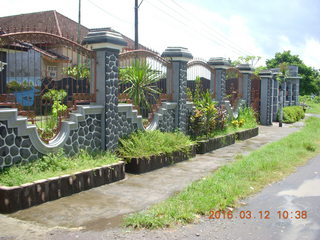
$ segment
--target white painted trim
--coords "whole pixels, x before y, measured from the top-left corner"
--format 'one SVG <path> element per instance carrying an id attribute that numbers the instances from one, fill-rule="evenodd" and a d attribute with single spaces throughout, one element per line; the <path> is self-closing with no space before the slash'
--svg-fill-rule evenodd
<path id="1" fill-rule="evenodd" d="M 31 125 L 27 123 L 27 118 L 25 117 L 18 116 L 18 112 L 17 109 L 0 109 L 0 121 L 8 121 L 8 128 L 18 128 L 17 136 L 29 136 L 32 144 L 40 153 L 46 154 L 56 152 L 58 151 L 58 149 L 64 146 L 66 141 L 70 134 L 70 131 L 78 128 L 78 123 L 85 120 L 85 115 L 94 114 L 103 114 L 103 106 L 77 106 L 78 112 L 69 114 L 72 120 L 67 120 L 62 122 L 61 130 L 57 136 L 47 144 L 42 141 L 39 136 L 35 125 Z"/>

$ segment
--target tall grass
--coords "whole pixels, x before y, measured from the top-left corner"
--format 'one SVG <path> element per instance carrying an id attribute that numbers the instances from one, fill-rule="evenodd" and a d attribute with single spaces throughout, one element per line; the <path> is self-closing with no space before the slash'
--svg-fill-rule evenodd
<path id="1" fill-rule="evenodd" d="M 33 162 L 18 166 L 14 166 L 7 169 L 0 173 L 0 185 L 9 186 L 15 186 L 34 181 L 62 175 L 74 173 L 78 171 L 97 167 L 114 163 L 118 162 L 120 159 L 113 154 L 108 152 L 102 153 L 90 153 L 83 151 L 73 157 L 69 157 L 65 155 L 62 151 L 61 151 L 56 154 L 51 154 Z"/>
<path id="2" fill-rule="evenodd" d="M 125 220 L 125 226 L 131 226 L 137 228 L 159 228 L 168 227 L 177 224 L 184 224 L 192 222 L 200 215 L 208 215 L 210 210 L 222 210 L 231 207 L 237 206 L 237 201 L 250 195 L 260 190 L 267 184 L 281 179 L 285 176 L 294 171 L 296 167 L 304 163 L 311 157 L 320 152 L 320 119 L 310 118 L 306 121 L 306 125 L 301 131 L 294 133 L 279 141 L 268 144 L 246 156 L 239 158 L 234 162 L 219 169 L 214 173 L 199 181 L 193 183 L 180 193 L 171 197 L 165 201 L 156 205 L 145 211 L 127 216 Z"/>
<path id="3" fill-rule="evenodd" d="M 149 157 L 153 155 L 158 155 L 162 153 L 170 153 L 179 150 L 185 150 L 189 149 L 189 146 L 193 144 L 189 137 L 180 132 L 170 133 L 166 133 L 158 131 L 147 131 L 143 132 L 139 131 L 131 134 L 128 138 L 120 139 L 120 145 L 118 151 L 119 155 L 124 158 L 145 157 Z"/>

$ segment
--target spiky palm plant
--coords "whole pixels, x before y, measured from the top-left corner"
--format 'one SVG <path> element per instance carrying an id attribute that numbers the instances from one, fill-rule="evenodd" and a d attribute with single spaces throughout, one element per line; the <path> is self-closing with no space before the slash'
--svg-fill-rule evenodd
<path id="1" fill-rule="evenodd" d="M 119 75 L 120 83 L 125 84 L 129 83 L 129 87 L 125 89 L 124 93 L 128 94 L 132 101 L 134 105 L 143 107 L 150 108 L 150 105 L 147 97 L 150 96 L 155 97 L 156 94 L 161 94 L 155 84 L 160 80 L 160 72 L 152 69 L 150 65 L 144 61 L 135 60 L 131 66 L 121 69 L 120 68 Z"/>

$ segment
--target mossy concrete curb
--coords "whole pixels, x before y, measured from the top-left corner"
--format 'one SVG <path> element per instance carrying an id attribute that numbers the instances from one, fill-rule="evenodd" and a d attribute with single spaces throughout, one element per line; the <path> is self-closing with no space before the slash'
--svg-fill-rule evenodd
<path id="1" fill-rule="evenodd" d="M 246 140 L 253 137 L 257 136 L 259 133 L 259 127 L 255 127 L 257 128 L 247 129 L 242 131 L 236 132 L 236 136 L 237 140 L 242 140 L 240 141 Z"/>
<path id="2" fill-rule="evenodd" d="M 195 145 L 191 145 L 188 150 L 184 151 L 183 150 L 177 151 L 175 151 L 171 153 L 164 153 L 159 155 L 155 155 L 150 157 L 135 158 L 125 159 L 127 163 L 125 169 L 126 172 L 130 173 L 139 174 L 147 172 L 161 168 L 172 164 L 186 160 L 187 160 L 192 157 L 195 157 L 196 153 L 196 147 Z"/>
<path id="3" fill-rule="evenodd" d="M 106 184 L 107 184 L 121 180 L 125 178 L 125 163 L 121 160 L 120 162 L 92 169 L 85 170 L 71 174 L 40 180 L 34 182 L 12 187 L 0 186 L 0 213 L 10 213 L 54 200 L 77 193 Z"/>
<path id="4" fill-rule="evenodd" d="M 259 131 L 258 127 L 252 129 L 248 129 L 234 133 L 226 135 L 199 141 L 197 143 L 196 153 L 199 154 L 203 154 L 220 148 L 234 144 L 236 140 L 245 140 L 253 137 L 258 135 Z"/>

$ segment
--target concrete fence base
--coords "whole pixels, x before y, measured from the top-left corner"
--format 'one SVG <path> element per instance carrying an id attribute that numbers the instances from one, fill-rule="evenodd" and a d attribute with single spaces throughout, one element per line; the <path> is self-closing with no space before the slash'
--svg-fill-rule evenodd
<path id="1" fill-rule="evenodd" d="M 125 171 L 124 162 L 120 161 L 119 163 L 104 166 L 92 169 L 84 170 L 73 174 L 54 177 L 33 182 L 34 183 L 28 183 L 18 186 L 10 187 L 0 186 L 0 213 L 11 213 L 19 210 L 24 209 L 50 201 L 54 200 L 96 187 L 121 180 L 125 178 Z"/>
<path id="2" fill-rule="evenodd" d="M 137 158 L 127 159 L 126 170 L 126 172 L 130 173 L 139 174 L 147 172 L 167 166 L 175 163 L 183 161 L 195 156 L 196 154 L 196 148 L 194 145 L 190 147 L 189 151 L 176 151 L 172 153 L 168 153 L 162 154 L 156 156 L 152 156 L 148 158 Z"/>
<path id="3" fill-rule="evenodd" d="M 256 128 L 248 129 L 241 131 L 236 133 L 236 139 L 239 140 L 244 140 L 257 136 L 259 133 L 259 129 L 257 126 Z"/>

